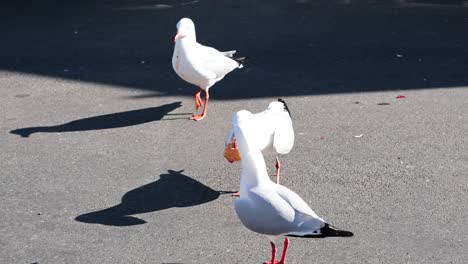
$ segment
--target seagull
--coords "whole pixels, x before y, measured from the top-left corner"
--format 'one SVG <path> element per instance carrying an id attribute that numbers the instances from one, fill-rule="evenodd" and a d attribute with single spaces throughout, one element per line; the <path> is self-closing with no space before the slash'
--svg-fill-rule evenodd
<path id="1" fill-rule="evenodd" d="M 187 82 L 198 86 L 199 90 L 195 95 L 196 110 L 198 111 L 202 104 L 200 96 L 203 89 L 205 92 L 205 101 L 202 114 L 193 114 L 192 119 L 196 121 L 202 120 L 206 116 L 209 97 L 209 88 L 222 79 L 227 74 L 237 68 L 242 68 L 244 63 L 245 57 L 234 57 L 236 50 L 221 52 L 211 47 L 199 44 L 196 40 L 195 26 L 192 20 L 188 18 L 182 18 L 177 24 L 177 33 L 174 39 L 175 45 L 172 60 L 172 65 L 174 70 L 180 78 Z"/>
<path id="2" fill-rule="evenodd" d="M 270 103 L 265 111 L 258 113 L 252 115 L 255 134 L 255 141 L 262 152 L 267 151 L 273 151 L 278 154 L 286 154 L 290 152 L 294 144 L 294 132 L 292 124 L 291 115 L 288 107 L 285 101 L 279 98 L 278 100 Z M 232 130 L 226 142 L 226 146 L 236 146 L 236 139 L 234 130 Z M 280 173 L 281 165 L 277 156 L 276 159 L 276 183 L 279 184 L 280 178 Z M 231 163 L 236 161 L 225 155 L 226 159 Z"/>
<path id="3" fill-rule="evenodd" d="M 289 241 L 288 237 L 304 237 L 308 238 L 321 237 L 350 237 L 354 234 L 349 231 L 339 230 L 317 215 L 301 197 L 291 190 L 270 180 L 262 153 L 256 140 L 256 120 L 255 115 L 243 109 L 235 114 L 233 120 L 234 131 L 241 156 L 242 169 L 240 185 L 241 196 L 235 202 L 235 210 L 243 225 L 250 230 L 267 236 L 270 240 L 272 251 L 271 261 L 265 264 L 285 264 Z M 280 261 L 276 260 L 277 249 L 274 242 L 281 236 L 285 236 L 283 251 Z"/>

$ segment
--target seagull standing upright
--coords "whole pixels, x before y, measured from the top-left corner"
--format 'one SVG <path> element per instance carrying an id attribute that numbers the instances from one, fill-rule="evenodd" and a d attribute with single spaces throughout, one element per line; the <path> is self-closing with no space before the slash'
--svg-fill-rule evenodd
<path id="1" fill-rule="evenodd" d="M 353 236 L 352 232 L 337 229 L 318 216 L 300 196 L 291 190 L 270 180 L 261 151 L 256 142 L 255 120 L 252 113 L 244 110 L 236 113 L 233 119 L 234 132 L 241 155 L 242 169 L 240 185 L 241 196 L 235 202 L 235 210 L 242 223 L 250 230 L 265 235 L 270 239 L 272 250 L 271 261 L 264 263 L 271 264 L 285 264 L 287 251 L 289 246 L 289 240 L 287 236 L 300 237 L 326 237 L 330 236 L 341 237 L 348 237 Z M 276 239 L 281 236 L 285 236 L 283 252 L 280 262 L 276 260 L 277 250 L 275 244 Z"/>
<path id="2" fill-rule="evenodd" d="M 172 65 L 176 73 L 185 81 L 198 86 L 199 90 L 195 95 L 195 100 L 196 110 L 198 111 L 202 104 L 200 96 L 203 89 L 205 92 L 205 101 L 202 114 L 194 114 L 191 118 L 197 122 L 206 116 L 209 97 L 209 88 L 222 79 L 227 74 L 237 68 L 242 68 L 245 57 L 238 58 L 233 56 L 236 51 L 231 51 L 221 52 L 213 48 L 199 44 L 196 40 L 195 26 L 192 20 L 188 18 L 182 18 L 177 24 L 177 33 L 174 39 L 175 45 L 172 60 Z"/>
<path id="3" fill-rule="evenodd" d="M 255 141 L 260 150 L 263 152 L 267 150 L 273 151 L 278 154 L 286 154 L 290 152 L 294 144 L 294 130 L 292 124 L 291 115 L 288 107 L 285 101 L 279 98 L 277 101 L 271 102 L 266 110 L 252 115 L 254 130 Z M 236 138 L 233 128 L 226 142 L 226 145 L 231 146 L 236 146 Z M 279 184 L 280 178 L 280 172 L 281 166 L 278 157 L 276 157 L 276 183 Z M 225 154 L 225 158 L 231 163 L 235 161 L 230 159 L 231 158 Z"/>

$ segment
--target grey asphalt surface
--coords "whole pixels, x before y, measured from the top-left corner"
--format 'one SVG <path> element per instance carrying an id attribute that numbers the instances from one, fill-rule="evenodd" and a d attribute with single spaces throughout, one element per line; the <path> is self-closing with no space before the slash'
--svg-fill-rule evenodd
<path id="1" fill-rule="evenodd" d="M 282 156 L 282 183 L 298 193 L 317 213 L 334 225 L 355 232 L 353 238 L 292 239 L 287 263 L 468 263 L 468 257 L 468 89 L 468 35 L 468 9 L 461 6 L 461 1 L 413 1 L 408 5 L 342 1 L 293 2 L 279 1 L 167 1 L 120 1 L 97 4 L 87 1 L 64 3 L 48 1 L 24 6 L 24 2 L 4 3 L 1 9 L 0 78 L 0 263 L 261 263 L 269 258 L 270 248 L 267 239 L 244 228 L 235 215 L 231 193 L 239 188 L 240 164 L 229 164 L 223 157 L 224 141 L 230 131 L 232 115 L 239 110 L 261 111 L 280 95 L 287 103 L 292 113 L 297 143 L 290 154 Z M 233 73 L 212 88 L 208 117 L 199 123 L 188 119 L 194 110 L 193 95 L 197 89 L 177 79 L 170 64 L 176 20 L 184 16 L 192 17 L 196 23 L 200 41 L 224 49 L 238 48 L 239 53 L 250 57 L 246 67 Z M 270 174 L 274 174 L 274 155 L 265 155 Z"/>

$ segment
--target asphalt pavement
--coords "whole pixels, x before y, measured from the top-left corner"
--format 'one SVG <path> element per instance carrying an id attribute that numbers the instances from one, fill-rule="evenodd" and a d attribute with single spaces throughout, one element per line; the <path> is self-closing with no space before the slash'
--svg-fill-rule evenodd
<path id="1" fill-rule="evenodd" d="M 224 142 L 230 131 L 232 115 L 238 110 L 261 111 L 280 96 L 289 104 L 296 136 L 295 146 L 290 154 L 280 156 L 282 166 L 282 184 L 297 192 L 318 214 L 335 226 L 355 232 L 352 238 L 292 239 L 287 263 L 468 263 L 468 257 L 468 70 L 468 9 L 460 1 L 175 1 L 85 1 L 3 2 L 0 8 L 0 263 L 261 263 L 269 258 L 270 246 L 267 238 L 249 231 L 241 224 L 235 213 L 231 193 L 239 188 L 240 163 L 230 164 L 223 158 Z M 195 22 L 199 41 L 223 50 L 237 49 L 239 54 L 250 57 L 245 67 L 234 72 L 211 88 L 208 117 L 199 122 L 188 120 L 194 110 L 193 96 L 197 88 L 180 80 L 172 70 L 171 61 L 175 23 L 182 17 L 191 17 Z M 274 174 L 274 156 L 268 153 L 265 157 L 270 175 Z"/>

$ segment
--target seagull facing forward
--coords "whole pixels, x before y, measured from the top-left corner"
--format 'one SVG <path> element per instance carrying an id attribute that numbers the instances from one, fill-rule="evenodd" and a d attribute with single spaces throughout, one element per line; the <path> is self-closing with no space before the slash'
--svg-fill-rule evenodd
<path id="1" fill-rule="evenodd" d="M 195 26 L 192 20 L 188 18 L 182 18 L 177 24 L 177 33 L 174 39 L 175 45 L 172 60 L 172 65 L 178 76 L 187 82 L 198 86 L 199 90 L 195 95 L 195 100 L 196 110 L 198 111 L 202 104 L 200 96 L 203 89 L 205 92 L 205 101 L 202 114 L 194 114 L 191 118 L 197 122 L 206 116 L 209 97 L 209 88 L 222 79 L 227 74 L 237 68 L 241 68 L 246 57 L 237 58 L 233 56 L 236 51 L 231 51 L 221 52 L 213 48 L 199 44 L 196 40 Z"/>
<path id="2" fill-rule="evenodd" d="M 256 140 L 255 119 L 252 113 L 244 110 L 236 113 L 233 119 L 234 131 L 242 158 L 242 169 L 240 185 L 241 196 L 235 202 L 235 210 L 243 225 L 250 230 L 267 236 L 271 242 L 272 252 L 271 261 L 264 263 L 271 264 L 285 264 L 289 241 L 288 236 L 299 237 L 348 237 L 353 236 L 352 232 L 337 229 L 318 216 L 300 196 L 291 190 L 270 180 L 262 153 Z M 275 244 L 276 239 L 281 236 L 285 236 L 282 258 L 277 262 L 276 257 L 277 250 Z"/>

